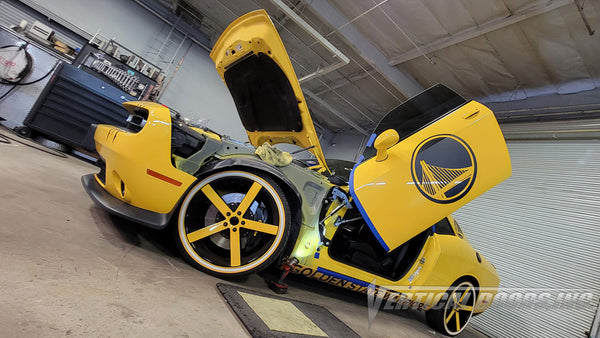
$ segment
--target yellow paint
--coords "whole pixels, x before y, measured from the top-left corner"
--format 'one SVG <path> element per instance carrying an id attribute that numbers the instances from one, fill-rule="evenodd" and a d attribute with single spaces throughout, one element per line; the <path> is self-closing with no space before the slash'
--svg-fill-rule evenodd
<path id="1" fill-rule="evenodd" d="M 207 197 L 218 210 L 222 215 L 229 215 L 231 214 L 231 210 L 229 207 L 223 200 L 215 191 L 211 186 L 210 184 L 207 184 L 201 188 L 202 193 Z"/>
<path id="2" fill-rule="evenodd" d="M 240 232 L 237 228 L 232 226 L 229 230 L 230 234 L 230 255 L 231 259 L 230 263 L 232 267 L 239 267 L 241 264 L 241 259 L 240 236 Z"/>
<path id="3" fill-rule="evenodd" d="M 222 34 L 210 54 L 211 59 L 215 62 L 217 70 L 223 79 L 225 71 L 229 66 L 250 53 L 262 53 L 272 58 L 286 75 L 292 87 L 297 100 L 303 126 L 303 130 L 297 132 L 289 131 L 247 131 L 248 136 L 251 144 L 257 147 L 266 142 L 271 144 L 284 143 L 295 144 L 304 148 L 315 146 L 310 151 L 315 155 L 320 165 L 318 169 L 328 170 L 324 156 L 305 100 L 294 70 L 285 48 L 275 28 L 266 11 L 262 10 L 257 10 L 244 15 L 232 22 Z"/>
<path id="4" fill-rule="evenodd" d="M 261 232 L 269 234 L 274 235 L 276 234 L 278 230 L 277 226 L 259 222 L 251 220 L 244 220 L 245 224 L 241 226 L 247 229 Z"/>
<path id="5" fill-rule="evenodd" d="M 178 229 L 179 237 L 185 249 L 193 260 L 205 268 L 220 273 L 238 273 L 250 270 L 269 258 L 280 243 L 287 222 L 285 212 L 280 208 L 284 205 L 272 186 L 258 176 L 247 172 L 233 171 L 215 173 L 199 182 L 190 190 L 183 201 L 178 220 Z M 210 185 L 213 179 L 217 179 L 223 175 L 240 174 L 255 181 L 245 195 L 251 196 L 253 200 L 261 189 L 267 189 L 270 193 L 279 209 L 279 223 L 274 225 L 262 223 L 243 218 L 244 213 L 240 210 L 248 207 L 240 205 L 235 213 L 226 205 L 221 197 Z M 205 194 L 213 204 L 225 218 L 223 221 L 186 234 L 184 224 L 185 215 L 184 210 L 196 194 Z M 230 266 L 218 266 L 204 259 L 197 254 L 189 244 L 220 231 L 229 231 L 230 241 Z M 243 265 L 241 261 L 240 232 L 243 228 L 263 232 L 276 236 L 268 250 L 263 255 L 248 263 Z M 239 218 L 237 225 L 233 225 L 231 221 L 233 217 Z M 228 223 L 228 230 L 224 230 L 224 223 Z M 241 204 L 250 205 L 252 201 Z M 236 214 L 239 210 L 241 215 Z M 246 200 L 246 196 L 242 201 Z"/>
<path id="6" fill-rule="evenodd" d="M 113 196 L 131 205 L 144 209 L 160 213 L 168 213 L 173 209 L 179 199 L 197 178 L 175 168 L 171 162 L 170 136 L 171 137 L 170 113 L 169 109 L 159 104 L 148 102 L 128 102 L 123 105 L 131 112 L 136 107 L 141 107 L 146 109 L 150 112 L 145 127 L 138 134 L 118 127 L 107 125 L 98 125 L 94 137 L 97 151 L 106 164 L 106 180 L 104 184 L 97 179 L 107 192 Z M 154 177 L 147 174 L 147 168 L 182 183 L 179 187 Z M 122 195 L 122 182 L 126 192 Z"/>
<path id="7" fill-rule="evenodd" d="M 414 301 L 417 308 L 425 309 L 434 305 L 439 299 L 419 300 L 419 293 L 429 293 L 441 295 L 458 279 L 465 276 L 472 276 L 485 291 L 495 295 L 499 284 L 499 278 L 495 269 L 485 257 L 481 256 L 482 262 L 477 262 L 476 253 L 465 237 L 461 238 L 457 236 L 435 234 L 428 238 L 421 252 L 408 272 L 400 280 L 392 280 L 334 260 L 329 256 L 327 247 L 321 245 L 319 259 L 314 257 L 315 248 L 303 256 L 300 264 L 291 272 L 355 291 L 366 293 L 368 288 L 336 277 L 329 277 L 316 270 L 320 268 L 335 272 L 364 282 L 368 284 L 372 282 L 389 290 L 406 295 L 406 302 Z M 333 223 L 333 219 L 325 222 L 326 235 L 334 233 L 337 228 Z M 483 312 L 491 303 L 478 302 L 475 306 L 474 312 Z M 452 216 L 447 217 L 456 234 L 457 233 Z M 342 215 L 347 211 L 343 208 L 335 214 Z M 294 253 L 305 251 L 296 247 Z M 329 209 L 335 209 L 334 202 Z"/>
<path id="8" fill-rule="evenodd" d="M 311 320 L 298 309 L 292 302 L 265 297 L 238 291 L 238 293 L 267 326 L 270 330 L 275 331 L 312 336 L 325 337 L 329 336 L 322 330 Z"/>
<path id="9" fill-rule="evenodd" d="M 238 206 L 236 210 L 236 214 L 240 216 L 245 214 L 248 208 L 254 200 L 262 188 L 262 187 L 258 182 L 254 182 L 249 190 L 246 194 L 241 202 Z"/>
<path id="10" fill-rule="evenodd" d="M 438 221 L 510 175 L 511 168 L 506 146 L 492 112 L 479 103 L 471 102 L 437 122 L 394 145 L 394 138 L 382 139 L 376 145 L 385 150 L 385 155 L 370 159 L 358 166 L 354 174 L 354 190 L 380 235 L 391 250 Z M 129 102 L 124 105 L 131 112 L 136 106 L 149 110 L 146 127 L 137 133 L 113 126 L 99 125 L 95 134 L 96 148 L 106 164 L 106 183 L 99 182 L 111 195 L 133 206 L 160 213 L 170 212 L 189 187 L 195 183 L 197 178 L 175 168 L 171 162 L 171 130 L 169 109 L 161 105 L 147 102 Z M 416 300 L 415 292 L 439 292 L 464 276 L 472 276 L 480 287 L 497 288 L 499 280 L 497 273 L 489 261 L 482 257 L 482 263 L 477 262 L 474 250 L 465 238 L 436 234 L 428 238 L 418 258 L 405 276 L 398 280 L 390 280 L 329 258 L 327 246 L 319 245 L 320 241 L 317 224 L 303 224 L 292 255 L 301 260 L 294 272 L 365 293 L 366 287 L 316 272 L 319 267 L 368 283 L 373 282 L 409 296 L 408 300 Z M 222 77 L 225 68 L 247 52 L 267 52 L 286 74 L 298 99 L 304 130 L 297 132 L 247 132 L 252 144 L 260 145 L 266 141 L 273 143 L 295 143 L 302 147 L 316 146 L 311 150 L 321 164 L 314 169 L 326 169 L 326 165 L 310 115 L 290 61 L 278 35 L 266 12 L 256 11 L 239 18 L 225 32 L 215 46 L 211 55 Z M 437 203 L 426 197 L 416 186 L 411 165 L 413 152 L 423 141 L 434 135 L 445 134 L 451 131 L 472 148 L 477 164 L 477 176 L 474 184 L 463 198 L 455 202 Z M 189 255 L 200 265 L 217 273 L 229 274 L 243 273 L 257 266 L 271 255 L 272 250 L 250 263 L 242 265 L 239 232 L 241 228 L 277 235 L 270 249 L 279 246 L 286 221 L 284 212 L 280 212 L 280 223 L 276 225 L 267 224 L 241 219 L 236 231 L 230 226 L 225 230 L 223 221 L 187 234 L 184 225 L 184 214 L 180 212 L 178 227 L 180 239 Z M 203 259 L 196 254 L 190 244 L 220 231 L 230 231 L 231 266 L 217 266 Z M 204 193 L 222 214 L 233 213 L 211 186 L 209 180 L 222 173 L 216 173 L 206 178 L 192 189 L 182 202 L 185 206 L 196 193 Z M 258 176 L 243 172 L 255 181 L 236 212 L 243 214 L 261 189 L 274 189 Z M 334 224 L 335 219 L 345 216 L 346 208 L 340 208 L 325 223 L 325 236 L 330 240 L 338 229 Z M 183 183 L 179 187 L 148 175 L 148 169 Z M 431 197 L 442 201 L 450 188 L 434 186 Z M 465 180 L 474 175 L 474 168 L 467 167 L 455 180 Z M 286 308 L 266 317 L 281 319 L 283 314 L 294 311 Z M 200 133 L 219 141 L 219 135 L 196 128 Z M 481 312 L 491 304 L 477 302 L 474 311 Z M 227 51 L 240 45 L 240 52 L 227 55 Z M 328 208 L 331 213 L 341 202 L 336 201 Z M 265 308 L 276 308 L 265 301 L 258 301 Z M 278 205 L 283 205 L 278 196 L 274 196 Z M 423 167 L 429 170 L 428 163 L 420 162 Z M 318 259 L 314 257 L 318 248 L 320 254 Z"/>
<path id="11" fill-rule="evenodd" d="M 200 229 L 187 234 L 187 240 L 191 243 L 215 234 L 223 230 L 224 230 L 225 225 L 226 221 L 222 221 L 211 225 L 201 228 Z"/>
<path id="12" fill-rule="evenodd" d="M 510 159 L 503 136 L 492 112 L 484 106 L 476 102 L 470 102 L 454 112 L 387 149 L 388 157 L 382 161 L 372 158 L 357 166 L 354 172 L 354 192 L 369 216 L 375 228 L 388 247 L 392 250 L 510 176 L 511 172 Z M 416 186 L 421 183 L 413 179 L 411 164 L 413 153 L 423 141 L 436 135 L 446 134 L 449 132 L 459 137 L 472 149 L 477 163 L 477 173 L 473 185 L 465 196 L 454 202 L 438 203 L 427 198 Z M 439 188 L 434 184 L 437 194 L 445 193 L 448 189 Z M 474 174 L 468 168 L 464 168 L 467 174 Z M 457 182 L 462 178 L 458 176 L 453 182 Z"/>
<path id="13" fill-rule="evenodd" d="M 387 159 L 388 157 L 387 149 L 398 143 L 399 139 L 399 135 L 397 131 L 393 129 L 389 129 L 380 134 L 374 142 L 374 146 L 377 150 L 376 161 L 379 162 Z"/>

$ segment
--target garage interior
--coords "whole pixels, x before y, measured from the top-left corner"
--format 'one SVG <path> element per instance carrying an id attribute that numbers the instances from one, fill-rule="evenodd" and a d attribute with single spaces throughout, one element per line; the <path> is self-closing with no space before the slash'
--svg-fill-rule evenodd
<path id="1" fill-rule="evenodd" d="M 90 123 L 123 125 L 128 113 L 121 108 L 122 101 L 151 100 L 171 108 L 196 126 L 207 127 L 244 143 L 248 139 L 230 95 L 208 55 L 221 33 L 236 18 L 253 10 L 265 9 L 280 34 L 302 88 L 326 158 L 357 161 L 378 122 L 388 111 L 439 82 L 466 98 L 482 102 L 494 112 L 505 137 L 512 160 L 512 177 L 454 213 L 471 244 L 494 264 L 501 278 L 500 287 L 511 290 L 539 289 L 592 291 L 593 297 L 580 306 L 549 308 L 495 306 L 473 319 L 460 337 L 600 337 L 600 193 L 600 2 L 593 0 L 463 0 L 441 1 L 371 0 L 104 0 L 0 0 L 0 48 L 27 41 L 31 67 L 18 83 L 0 81 L 0 181 L 1 197 L 0 326 L 6 336 L 250 336 L 214 285 L 224 283 L 270 294 L 262 275 L 254 274 L 242 280 L 222 280 L 197 271 L 181 259 L 167 231 L 156 231 L 111 215 L 93 203 L 81 186 L 80 177 L 98 171 L 93 155 L 81 147 Z M 361 337 L 427 337 L 436 335 L 419 311 L 382 311 L 369 323 L 365 296 L 299 277 L 290 277 L 288 298 L 322 306 Z M 103 67 L 96 60 L 109 60 L 120 67 Z"/>

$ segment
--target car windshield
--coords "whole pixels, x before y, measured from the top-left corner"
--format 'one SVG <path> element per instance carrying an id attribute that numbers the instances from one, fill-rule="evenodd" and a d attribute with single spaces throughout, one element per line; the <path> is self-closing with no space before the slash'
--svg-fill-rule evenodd
<path id="1" fill-rule="evenodd" d="M 395 129 L 398 133 L 401 140 L 405 139 L 433 122 L 443 116 L 459 107 L 467 102 L 466 100 L 450 89 L 443 85 L 438 84 L 405 102 L 391 111 L 380 121 L 373 134 L 378 135 L 389 129 Z M 372 136 L 363 154 L 365 161 L 376 155 L 376 149 L 371 146 L 376 136 Z"/>

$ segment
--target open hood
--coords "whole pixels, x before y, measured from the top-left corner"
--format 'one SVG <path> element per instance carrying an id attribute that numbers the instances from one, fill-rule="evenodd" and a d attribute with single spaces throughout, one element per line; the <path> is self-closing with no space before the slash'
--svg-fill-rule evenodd
<path id="1" fill-rule="evenodd" d="M 252 145 L 259 146 L 266 142 L 271 144 L 284 143 L 294 144 L 310 150 L 316 157 L 319 163 L 317 169 L 328 170 L 320 144 L 304 97 L 290 60 L 281 39 L 267 13 L 263 10 L 257 10 L 240 17 L 230 24 L 217 41 L 210 55 L 211 59 L 215 62 L 217 70 L 226 84 L 234 100 L 240 117 Z"/>
<path id="2" fill-rule="evenodd" d="M 481 104 L 474 101 L 468 102 L 445 86 L 437 85 L 418 95 L 391 111 L 381 120 L 360 160 L 351 173 L 350 182 L 350 192 L 354 201 L 376 238 L 386 250 L 391 251 L 510 176 L 511 164 L 506 144 L 493 112 Z"/>

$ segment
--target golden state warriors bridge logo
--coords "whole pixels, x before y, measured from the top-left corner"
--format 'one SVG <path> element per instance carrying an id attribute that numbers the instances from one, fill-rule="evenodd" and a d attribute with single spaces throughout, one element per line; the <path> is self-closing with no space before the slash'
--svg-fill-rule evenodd
<path id="1" fill-rule="evenodd" d="M 433 136 L 423 141 L 418 145 L 413 153 L 411 163 L 412 178 L 417 188 L 425 197 L 434 202 L 445 204 L 454 202 L 465 196 L 473 185 L 477 172 L 477 163 L 473 152 L 466 142 L 454 135 L 444 134 Z"/>

